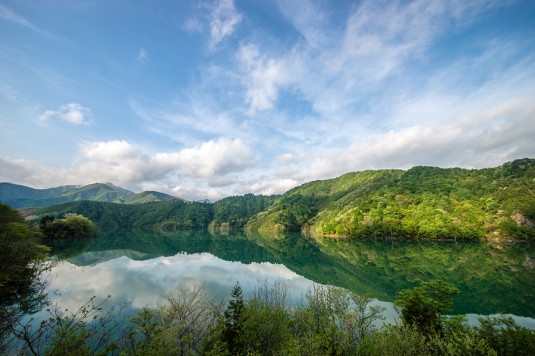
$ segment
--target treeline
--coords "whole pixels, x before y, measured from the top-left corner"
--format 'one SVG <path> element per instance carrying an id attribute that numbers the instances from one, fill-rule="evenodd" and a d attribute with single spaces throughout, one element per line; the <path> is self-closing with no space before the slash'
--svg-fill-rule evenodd
<path id="1" fill-rule="evenodd" d="M 41 209 L 40 214 L 52 213 L 57 216 L 71 212 L 82 214 L 97 223 L 98 227 L 132 227 L 157 228 L 163 231 L 173 231 L 183 229 L 211 228 L 216 230 L 239 229 L 264 232 L 288 232 L 299 231 L 324 236 L 381 237 L 420 239 L 464 239 L 509 238 L 531 240 L 535 239 L 535 159 L 520 159 L 495 168 L 472 170 L 456 168 L 444 169 L 433 167 L 415 167 L 408 170 L 384 170 L 349 173 L 334 179 L 311 182 L 295 188 L 280 196 L 256 196 L 251 194 L 226 198 L 213 203 L 188 202 L 176 200 L 138 205 L 127 205 L 92 202 L 77 202 Z"/>
<path id="2" fill-rule="evenodd" d="M 103 202 L 87 201 L 73 202 L 40 209 L 35 213 L 42 215 L 50 214 L 58 217 L 62 217 L 70 213 L 80 214 L 95 222 L 98 227 L 106 229 L 113 228 L 135 228 L 156 229 L 162 231 L 170 231 L 211 228 L 216 229 L 238 229 L 243 228 L 251 216 L 267 209 L 274 202 L 275 196 L 267 196 L 247 194 L 243 196 L 230 197 L 222 199 L 214 203 L 196 202 L 190 202 L 178 200 L 140 204 L 123 204 Z"/>
<path id="3" fill-rule="evenodd" d="M 259 285 L 249 298 L 244 298 L 239 282 L 235 286 L 226 303 L 209 296 L 200 284 L 192 284 L 163 295 L 163 302 L 155 309 L 146 308 L 126 320 L 119 310 L 106 308 L 107 299 L 99 303 L 93 298 L 75 311 L 62 310 L 58 307 L 49 309 L 50 318 L 44 320 L 37 329 L 27 328 L 27 324 L 16 325 L 10 331 L 16 334 L 14 338 L 2 339 L 0 350 L 7 353 L 22 354 L 28 353 L 58 355 L 68 354 L 87 355 L 101 354 L 142 355 L 369 355 L 529 355 L 535 353 L 535 331 L 517 325 L 510 316 L 480 317 L 478 326 L 469 326 L 463 316 L 447 316 L 443 314 L 452 305 L 452 298 L 457 292 L 456 287 L 440 281 L 428 281 L 412 289 L 401 291 L 395 303 L 400 309 L 400 324 L 385 324 L 379 328 L 383 309 L 372 304 L 372 299 L 354 294 L 342 289 L 317 285 L 311 287 L 301 301 L 292 304 L 287 292 L 289 287 L 282 283 Z"/>

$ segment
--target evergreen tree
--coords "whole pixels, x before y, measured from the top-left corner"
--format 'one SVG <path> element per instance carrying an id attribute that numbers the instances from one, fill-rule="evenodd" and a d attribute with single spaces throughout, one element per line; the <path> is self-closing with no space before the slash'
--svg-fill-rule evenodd
<path id="1" fill-rule="evenodd" d="M 242 346 L 240 341 L 240 337 L 242 333 L 244 318 L 244 304 L 241 286 L 238 281 L 233 288 L 231 295 L 231 299 L 229 301 L 226 309 L 224 312 L 224 320 L 225 318 L 223 338 L 227 345 L 229 352 L 234 355 L 236 354 L 240 354 L 242 350 Z"/>

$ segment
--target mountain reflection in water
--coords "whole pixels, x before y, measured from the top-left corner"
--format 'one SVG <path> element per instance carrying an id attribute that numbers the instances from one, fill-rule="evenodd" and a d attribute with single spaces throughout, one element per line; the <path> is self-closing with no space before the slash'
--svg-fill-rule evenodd
<path id="1" fill-rule="evenodd" d="M 343 287 L 358 294 L 367 294 L 385 302 L 394 301 L 397 291 L 415 286 L 419 280 L 442 279 L 460 288 L 460 294 L 455 298 L 453 314 L 484 315 L 503 313 L 519 316 L 522 324 L 534 328 L 535 306 L 535 246 L 527 243 L 496 247 L 481 243 L 452 243 L 401 241 L 378 241 L 371 239 L 315 239 L 298 234 L 283 235 L 235 233 L 223 234 L 212 234 L 206 231 L 193 231 L 169 233 L 138 230 L 117 230 L 90 240 L 62 241 L 50 241 L 53 255 L 60 261 L 53 271 L 49 289 L 56 291 L 63 304 L 75 306 L 94 295 L 103 296 L 111 295 L 115 301 L 130 301 L 133 308 L 156 305 L 162 292 L 170 291 L 177 286 L 196 281 L 203 283 L 210 294 L 227 298 L 236 281 L 240 282 L 246 294 L 250 293 L 261 283 L 280 280 L 288 285 L 290 295 L 295 299 L 299 299 L 313 282 Z M 387 307 L 388 319 L 394 319 L 391 303 L 376 302 Z"/>

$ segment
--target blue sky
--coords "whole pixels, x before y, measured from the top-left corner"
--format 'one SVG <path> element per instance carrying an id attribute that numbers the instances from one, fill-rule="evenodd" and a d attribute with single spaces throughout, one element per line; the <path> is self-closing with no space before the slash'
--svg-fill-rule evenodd
<path id="1" fill-rule="evenodd" d="M 408 168 L 415 165 L 476 168 L 496 166 L 510 160 L 535 155 L 535 2 L 498 0 L 334 1 L 246 1 L 234 0 L 200 1 L 0 0 L 0 180 L 41 188 L 69 184 L 108 182 L 136 191 L 158 190 L 189 199 L 217 199 L 228 195 L 281 193 L 307 181 L 334 177 L 350 171 L 387 168 Z"/>

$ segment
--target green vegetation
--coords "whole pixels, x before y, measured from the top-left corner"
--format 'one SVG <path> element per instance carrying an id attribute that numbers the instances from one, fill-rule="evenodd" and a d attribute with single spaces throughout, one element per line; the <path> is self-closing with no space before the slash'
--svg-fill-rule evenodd
<path id="1" fill-rule="evenodd" d="M 311 182 L 295 188 L 280 196 L 255 196 L 251 194 L 223 199 L 213 204 L 175 200 L 148 204 L 128 206 L 95 202 L 78 202 L 41 209 L 38 214 L 50 213 L 55 215 L 73 212 L 87 216 L 101 227 L 113 226 L 155 228 L 164 231 L 205 228 L 224 231 L 239 228 L 249 231 L 270 232 L 285 232 L 300 231 L 322 236 L 378 237 L 447 240 L 466 239 L 470 240 L 489 239 L 535 239 L 535 159 L 520 159 L 495 168 L 472 170 L 455 168 L 415 167 L 408 170 L 385 170 L 350 173 L 334 179 Z"/>
<path id="2" fill-rule="evenodd" d="M 446 317 L 439 311 L 451 303 L 451 294 L 445 296 L 440 293 L 445 288 L 450 291 L 455 288 L 437 281 L 422 284 L 419 288 L 399 292 L 402 315 L 412 314 L 411 320 L 404 319 L 399 325 L 384 324 L 379 330 L 376 325 L 381 321 L 382 308 L 371 305 L 372 300 L 338 288 L 314 285 L 297 305 L 291 305 L 287 295 L 287 285 L 280 283 L 259 285 L 250 298 L 244 298 L 238 283 L 226 304 L 209 296 L 201 285 L 196 283 L 178 288 L 176 292 L 163 295 L 163 302 L 155 309 L 143 309 L 129 319 L 130 323 L 119 324 L 122 317 L 120 310 L 105 310 L 103 306 L 106 301 L 96 302 L 93 298 L 75 311 L 62 311 L 57 308 L 49 309 L 50 318 L 42 322 L 36 330 L 22 325 L 15 329 L 18 333 L 13 340 L 2 339 L 3 351 L 16 354 L 101 354 L 142 355 L 162 354 L 221 355 L 463 355 L 527 355 L 535 353 L 535 331 L 519 326 L 509 316 L 481 317 L 477 326 L 469 326 L 463 317 Z M 436 307 L 432 316 L 435 329 L 413 321 L 429 319 L 429 305 Z M 413 296 L 426 293 L 426 306 L 420 307 Z M 413 301 L 406 305 L 407 297 Z"/>
<path id="3" fill-rule="evenodd" d="M 443 326 L 444 320 L 442 313 L 450 310 L 453 304 L 452 297 L 460 291 L 451 284 L 437 280 L 424 282 L 419 286 L 412 289 L 403 290 L 399 292 L 395 302 L 397 306 L 401 307 L 401 316 L 404 324 L 408 325 L 417 329 L 424 334 L 429 335 L 443 332 Z"/>
<path id="4" fill-rule="evenodd" d="M 255 219 L 272 222 L 267 224 L 252 222 L 253 227 L 260 225 L 263 230 L 278 231 L 307 231 L 317 235 L 337 236 L 448 239 L 472 239 L 495 238 L 535 239 L 535 159 L 520 159 L 496 168 L 473 170 L 455 168 L 415 167 L 406 171 L 394 170 L 367 171 L 347 174 L 335 179 L 308 183 L 293 189 L 281 196 L 266 214 Z"/>
<path id="5" fill-rule="evenodd" d="M 250 195 L 225 198 L 215 203 L 189 202 L 176 199 L 167 201 L 142 204 L 122 204 L 102 202 L 86 201 L 74 202 L 40 209 L 36 213 L 40 215 L 51 215 L 61 217 L 73 212 L 84 215 L 96 223 L 100 229 L 121 228 L 134 228 L 155 229 L 159 231 L 175 231 L 212 228 L 216 230 L 234 229 L 243 227 L 248 217 L 265 209 L 273 201 L 272 197 Z"/>
<path id="6" fill-rule="evenodd" d="M 251 217 L 265 210 L 271 206 L 275 200 L 275 196 L 256 196 L 252 194 L 247 194 L 243 196 L 228 197 L 218 201 L 213 204 L 213 220 L 210 224 L 212 228 L 227 229 L 243 229 Z"/>
<path id="7" fill-rule="evenodd" d="M 42 264 L 49 249 L 45 246 L 39 244 L 40 233 L 28 225 L 18 212 L 5 205 L 0 204 L 0 324 L 0 338 L 4 337 L 15 323 L 27 312 L 32 312 L 39 308 L 44 296 L 42 292 L 42 284 L 40 280 L 41 273 L 48 267 Z M 3 350 L 0 346 L 0 354 Z"/>
<path id="8" fill-rule="evenodd" d="M 47 215 L 40 220 L 39 227 L 41 231 L 46 238 L 86 238 L 94 236 L 96 232 L 96 225 L 90 220 L 82 215 L 71 213 L 66 215 L 64 219 L 55 219 L 53 216 Z"/>
<path id="9" fill-rule="evenodd" d="M 39 243 L 41 234 L 27 224 L 18 212 L 5 205 L 0 204 L 0 243 L 1 247 L 0 251 L 0 305 L 4 306 L 11 303 L 21 300 L 31 292 L 32 286 L 37 273 L 40 269 L 39 262 L 43 261 L 49 249 Z"/>
<path id="10" fill-rule="evenodd" d="M 64 186 L 55 188 L 43 189 L 35 189 L 28 187 L 7 183 L 0 183 L 0 200 L 14 208 L 21 208 L 42 207 L 74 201 L 86 200 L 112 202 L 130 204 L 136 204 L 177 199 L 170 195 L 158 192 L 149 191 L 136 194 L 128 190 L 109 184 L 96 183 L 80 187 L 76 186 Z"/>

